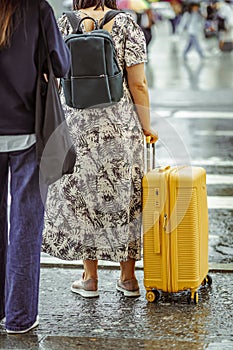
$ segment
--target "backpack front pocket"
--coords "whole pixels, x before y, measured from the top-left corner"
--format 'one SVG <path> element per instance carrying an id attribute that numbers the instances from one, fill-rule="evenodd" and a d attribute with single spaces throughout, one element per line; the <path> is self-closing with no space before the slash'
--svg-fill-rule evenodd
<path id="1" fill-rule="evenodd" d="M 108 79 L 106 75 L 101 75 L 95 77 L 91 76 L 75 77 L 71 77 L 72 101 L 73 107 L 82 109 L 89 107 L 96 106 L 102 104 L 108 104 L 112 102 L 111 97 L 111 91 L 110 91 Z"/>

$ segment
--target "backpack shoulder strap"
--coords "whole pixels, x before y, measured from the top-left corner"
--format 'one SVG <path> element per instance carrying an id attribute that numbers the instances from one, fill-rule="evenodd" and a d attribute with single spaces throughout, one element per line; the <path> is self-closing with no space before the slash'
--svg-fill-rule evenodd
<path id="1" fill-rule="evenodd" d="M 67 16 L 67 17 L 72 27 L 73 31 L 73 33 L 82 34 L 81 24 L 84 20 L 89 19 L 93 21 L 94 23 L 94 29 L 98 29 L 98 22 L 93 18 L 89 16 L 87 16 L 83 18 L 77 18 L 77 17 L 73 11 L 67 11 L 63 13 Z"/>
<path id="2" fill-rule="evenodd" d="M 72 27 L 74 33 L 76 33 L 78 29 L 79 27 L 80 29 L 80 25 L 81 19 L 77 18 L 76 14 L 72 11 L 67 11 L 62 13 L 67 16 L 67 17 Z"/>
<path id="3" fill-rule="evenodd" d="M 103 29 L 103 26 L 112 20 L 117 14 L 121 13 L 125 13 L 125 11 L 119 10 L 111 10 L 107 12 L 103 18 L 99 27 L 101 29 Z"/>

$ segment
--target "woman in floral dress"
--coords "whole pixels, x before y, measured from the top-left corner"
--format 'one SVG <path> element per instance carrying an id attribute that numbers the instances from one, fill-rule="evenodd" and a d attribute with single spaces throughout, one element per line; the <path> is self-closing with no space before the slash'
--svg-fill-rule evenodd
<path id="1" fill-rule="evenodd" d="M 150 128 L 149 102 L 147 86 L 144 69 L 144 63 L 146 59 L 146 48 L 144 34 L 128 13 L 120 13 L 103 28 L 110 32 L 115 46 L 120 67 L 125 72 L 124 83 L 124 96 L 119 102 L 106 108 L 78 109 L 71 108 L 63 104 L 67 119 L 77 152 L 77 160 L 75 172 L 70 175 L 66 175 L 50 187 L 47 201 L 43 245 L 43 251 L 60 258 L 68 260 L 83 259 L 84 271 L 82 278 L 72 284 L 71 290 L 85 297 L 98 297 L 98 260 L 107 260 L 120 262 L 121 272 L 116 288 L 126 296 L 140 296 L 139 289 L 135 274 L 135 262 L 141 258 L 141 180 L 143 175 L 144 159 L 144 135 L 151 136 L 153 142 L 157 140 L 157 134 Z M 98 20 L 102 19 L 105 13 L 111 9 L 116 9 L 116 0 L 82 0 L 74 2 L 74 9 L 77 17 L 90 16 Z M 57 23 L 64 37 L 72 32 L 72 27 L 64 14 Z M 85 20 L 82 24 L 83 32 L 92 30 L 93 21 Z"/>

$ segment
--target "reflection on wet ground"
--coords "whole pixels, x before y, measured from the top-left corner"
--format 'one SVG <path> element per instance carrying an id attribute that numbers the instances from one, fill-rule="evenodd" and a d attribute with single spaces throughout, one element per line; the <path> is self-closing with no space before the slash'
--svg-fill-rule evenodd
<path id="1" fill-rule="evenodd" d="M 115 291 L 115 284 L 120 271 L 114 270 L 99 269 L 99 280 L 100 298 L 91 300 L 86 300 L 70 292 L 70 283 L 81 274 L 81 270 L 67 269 L 42 269 L 40 303 L 40 317 L 41 321 L 38 329 L 34 330 L 29 337 L 6 337 L 0 327 L 1 340 L 0 348 L 11 349 L 24 349 L 23 344 L 27 345 L 31 343 L 30 349 L 88 349 L 97 349 L 110 350 L 115 348 L 122 349 L 127 345 L 127 349 L 149 349 L 151 345 L 153 349 L 207 349 L 210 344 L 218 344 L 217 350 L 227 349 L 228 344 L 233 344 L 232 323 L 232 296 L 233 280 L 231 274 L 212 274 L 213 284 L 211 288 L 202 287 L 199 291 L 199 305 L 187 305 L 187 296 L 185 292 L 174 294 L 162 294 L 160 300 L 156 303 L 147 303 L 145 296 L 145 291 L 143 285 L 143 271 L 136 271 L 142 294 L 139 299 L 126 299 Z"/>

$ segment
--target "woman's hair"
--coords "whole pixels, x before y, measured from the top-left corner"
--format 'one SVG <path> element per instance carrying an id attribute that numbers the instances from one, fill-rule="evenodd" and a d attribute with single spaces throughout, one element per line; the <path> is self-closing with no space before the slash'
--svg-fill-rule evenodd
<path id="1" fill-rule="evenodd" d="M 100 7 L 103 9 L 104 9 L 104 5 L 105 6 L 112 9 L 117 9 L 116 2 L 116 0 L 73 0 L 73 8 L 74 10 L 78 10 L 95 6 L 95 10 L 96 9 Z"/>
<path id="2" fill-rule="evenodd" d="M 27 0 L 0 0 L 0 49 L 11 46 L 10 45 L 12 36 L 19 23 L 22 19 L 24 12 L 26 1 Z"/>

